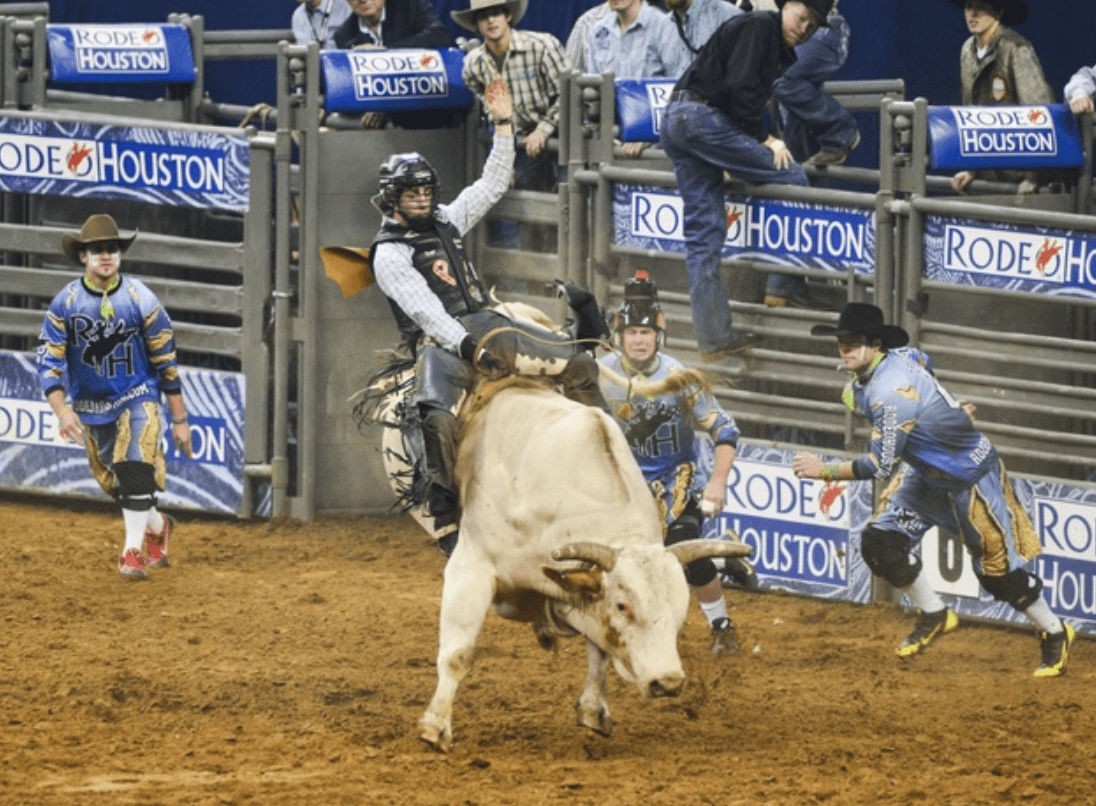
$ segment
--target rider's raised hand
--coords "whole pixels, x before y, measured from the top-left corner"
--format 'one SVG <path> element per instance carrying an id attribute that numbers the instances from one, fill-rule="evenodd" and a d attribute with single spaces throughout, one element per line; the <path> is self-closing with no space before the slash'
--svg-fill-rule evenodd
<path id="1" fill-rule="evenodd" d="M 497 124 L 512 121 L 513 112 L 511 98 L 506 83 L 501 77 L 497 77 L 486 85 L 484 93 L 488 113 L 492 121 Z"/>

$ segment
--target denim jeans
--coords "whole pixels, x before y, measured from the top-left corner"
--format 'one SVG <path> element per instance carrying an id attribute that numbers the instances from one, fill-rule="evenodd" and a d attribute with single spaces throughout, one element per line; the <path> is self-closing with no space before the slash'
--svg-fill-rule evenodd
<path id="1" fill-rule="evenodd" d="M 854 116 L 834 98 L 822 90 L 821 84 L 846 63 L 851 29 L 841 15 L 832 15 L 829 20 L 834 27 L 822 28 L 808 41 L 796 48 L 797 61 L 774 83 L 773 95 L 782 108 L 783 116 L 784 139 L 796 160 L 801 162 L 819 150 L 841 151 L 850 147 L 859 129 Z"/>
<path id="2" fill-rule="evenodd" d="M 673 101 L 666 109 L 660 143 L 672 162 L 684 209 L 684 233 L 694 332 L 701 352 L 713 353 L 728 345 L 734 338 L 727 294 L 720 276 L 720 265 L 727 229 L 725 206 L 724 171 L 728 171 L 736 178 L 752 184 L 773 183 L 807 185 L 806 173 L 794 162 L 785 169 L 774 168 L 772 151 L 744 132 L 724 113 L 707 105 L 690 101 Z M 767 290 L 802 294 L 805 290 L 805 281 L 800 276 L 770 275 Z"/>

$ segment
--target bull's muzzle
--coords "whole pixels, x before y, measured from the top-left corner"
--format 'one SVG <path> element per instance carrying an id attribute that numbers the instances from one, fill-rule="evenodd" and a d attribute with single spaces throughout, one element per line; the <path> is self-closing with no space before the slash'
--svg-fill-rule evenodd
<path id="1" fill-rule="evenodd" d="M 681 692 L 683 688 L 686 676 L 682 673 L 667 674 L 651 681 L 649 685 L 649 692 L 652 697 L 657 697 L 678 696 Z"/>

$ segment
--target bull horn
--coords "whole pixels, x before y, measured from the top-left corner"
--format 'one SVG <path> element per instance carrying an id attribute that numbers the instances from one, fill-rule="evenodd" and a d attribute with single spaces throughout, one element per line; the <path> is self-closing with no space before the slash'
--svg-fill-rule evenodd
<path id="1" fill-rule="evenodd" d="M 556 560 L 579 560 L 591 563 L 607 572 L 612 571 L 619 554 L 619 549 L 600 544 L 589 542 L 577 542 L 562 546 L 553 551 L 552 557 Z"/>
<path id="2" fill-rule="evenodd" d="M 744 543 L 727 541 L 727 540 L 695 539 L 672 544 L 666 549 L 673 554 L 683 566 L 700 559 L 715 557 L 745 557 L 753 554 L 753 549 Z"/>

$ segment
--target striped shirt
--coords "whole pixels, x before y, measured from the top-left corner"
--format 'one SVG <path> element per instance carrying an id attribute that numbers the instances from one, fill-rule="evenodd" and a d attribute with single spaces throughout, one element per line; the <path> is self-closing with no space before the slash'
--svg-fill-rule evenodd
<path id="1" fill-rule="evenodd" d="M 724 0 L 693 0 L 692 5 L 679 16 L 676 12 L 669 12 L 662 16 L 662 26 L 661 35 L 653 36 L 647 46 L 643 71 L 643 77 L 680 77 L 698 52 L 724 21 L 743 12 L 733 4 Z"/>
<path id="2" fill-rule="evenodd" d="M 537 128 L 549 137 L 556 133 L 559 117 L 560 76 L 571 68 L 560 41 L 550 34 L 539 32 L 512 30 L 509 50 L 504 56 L 501 74 L 507 84 L 513 107 L 515 129 L 519 135 L 526 136 Z M 482 99 L 486 85 L 500 74 L 493 56 L 483 44 L 466 54 L 462 74 L 465 85 Z"/>
<path id="3" fill-rule="evenodd" d="M 376 246 L 372 267 L 378 287 L 421 328 L 424 334 L 456 354 L 467 332 L 461 323 L 447 312 L 438 297 L 431 291 L 424 278 L 412 266 L 412 246 L 397 242 L 382 242 Z M 482 176 L 459 194 L 451 204 L 439 205 L 436 216 L 455 225 L 462 236 L 483 217 L 508 189 L 515 151 L 514 136 L 496 134 Z"/>
<path id="4" fill-rule="evenodd" d="M 664 15 L 644 1 L 636 17 L 625 31 L 621 32 L 618 15 L 614 14 L 606 15 L 594 25 L 586 41 L 584 57 L 587 72 L 598 74 L 606 72 L 613 73 L 616 78 L 640 78 L 651 77 L 644 71 L 646 54 L 652 43 L 662 33 L 661 19 Z"/>

